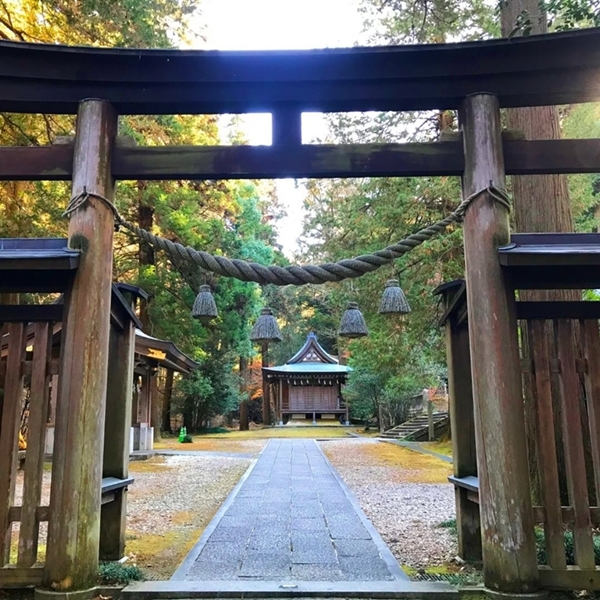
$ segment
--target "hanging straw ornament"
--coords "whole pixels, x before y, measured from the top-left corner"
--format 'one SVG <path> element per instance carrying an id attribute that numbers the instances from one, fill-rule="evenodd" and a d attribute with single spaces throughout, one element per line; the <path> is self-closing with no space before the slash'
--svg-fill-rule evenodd
<path id="1" fill-rule="evenodd" d="M 275 317 L 274 318 L 272 308 L 263 308 L 259 317 L 254 325 L 250 335 L 250 340 L 257 343 L 264 343 L 279 342 L 283 339 Z"/>
<path id="2" fill-rule="evenodd" d="M 399 280 L 395 279 L 390 279 L 385 284 L 385 288 L 381 298 L 379 310 L 379 314 L 397 314 L 401 315 L 410 313 L 411 309 L 404 293 L 399 284 Z"/>
<path id="3" fill-rule="evenodd" d="M 200 320 L 206 322 L 210 321 L 218 316 L 218 310 L 209 285 L 201 285 L 192 309 L 192 317 Z"/>
<path id="4" fill-rule="evenodd" d="M 366 323 L 362 314 L 360 311 L 356 302 L 348 302 L 346 310 L 342 316 L 338 332 L 339 337 L 352 338 L 357 338 L 367 336 L 369 332 Z"/>

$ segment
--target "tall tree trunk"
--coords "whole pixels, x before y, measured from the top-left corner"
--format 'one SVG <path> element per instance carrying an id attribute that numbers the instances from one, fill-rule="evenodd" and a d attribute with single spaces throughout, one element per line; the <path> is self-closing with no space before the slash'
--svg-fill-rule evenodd
<path id="1" fill-rule="evenodd" d="M 239 360 L 240 382 L 241 392 L 244 399 L 240 404 L 240 420 L 239 425 L 240 431 L 244 431 L 249 430 L 248 405 L 247 394 L 248 360 L 246 357 L 240 356 Z"/>
<path id="2" fill-rule="evenodd" d="M 154 223 L 154 208 L 145 204 L 142 198 L 145 185 L 144 182 L 138 182 L 139 197 L 138 204 L 138 223 L 140 228 L 151 231 Z M 142 272 L 146 266 L 150 266 L 155 264 L 155 257 L 153 248 L 146 242 L 140 239 L 138 256 L 139 260 L 139 268 Z M 151 333 L 150 326 L 148 309 L 151 301 L 151 296 L 149 296 L 148 301 L 140 303 L 140 320 L 146 333 Z"/>
<path id="3" fill-rule="evenodd" d="M 162 425 L 162 431 L 171 432 L 171 402 L 173 386 L 173 379 L 174 373 L 172 369 L 167 369 L 166 372 L 164 393 L 163 400 Z"/>
<path id="4" fill-rule="evenodd" d="M 516 176 L 512 178 L 515 226 L 517 232 L 573 232 L 573 221 L 567 179 L 565 175 L 534 175 L 530 176 Z M 506 121 L 509 129 L 522 132 L 528 140 L 548 139 L 560 139 L 561 133 L 558 109 L 554 106 L 506 109 Z M 531 34 L 543 34 L 548 32 L 546 15 L 541 12 L 538 0 L 507 0 L 502 3 L 501 16 L 502 35 L 506 37 L 514 31 L 519 16 L 526 11 L 531 21 Z M 535 398 L 525 398 L 526 417 L 530 455 L 530 467 L 534 496 L 540 495 L 537 462 L 535 411 Z M 581 293 L 576 290 L 529 290 L 518 293 L 522 300 L 540 301 L 581 300 Z M 564 451 L 561 444 L 557 444 L 560 480 L 565 481 Z M 555 430 L 560 441 L 561 408 L 556 402 L 554 406 Z M 556 356 L 552 332 L 549 327 L 546 332 L 548 347 Z M 522 335 L 526 355 L 530 356 L 528 345 L 529 335 Z M 579 342 L 574 338 L 573 343 Z"/>
<path id="5" fill-rule="evenodd" d="M 154 442 L 161 442 L 162 412 L 163 402 L 162 395 L 159 390 L 158 382 L 159 378 L 158 370 L 158 366 L 156 366 L 157 372 L 150 376 L 150 381 L 151 393 L 150 397 L 151 405 L 150 409 L 151 413 L 151 422 L 153 429 L 153 438 Z"/>
<path id="6" fill-rule="evenodd" d="M 271 425 L 270 405 L 269 392 L 269 388 L 266 375 L 264 371 L 262 371 L 262 390 L 263 394 L 262 411 L 262 416 L 263 424 L 267 426 Z M 263 342 L 261 347 L 262 367 L 263 369 L 269 366 L 268 346 L 268 342 Z"/>

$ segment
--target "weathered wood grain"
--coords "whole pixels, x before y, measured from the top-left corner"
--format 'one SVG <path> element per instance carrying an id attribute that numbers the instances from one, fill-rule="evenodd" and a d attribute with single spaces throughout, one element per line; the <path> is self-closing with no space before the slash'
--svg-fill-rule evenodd
<path id="1" fill-rule="evenodd" d="M 4 396 L 2 410 L 2 421 L 0 433 L 0 568 L 8 564 L 10 556 L 11 536 L 12 526 L 9 517 L 9 512 L 14 498 L 17 469 L 18 437 L 20 425 L 23 391 L 23 375 L 21 367 L 25 352 L 25 323 L 8 323 L 5 331 L 9 334 L 7 364 L 7 369 L 4 385 Z"/>
<path id="2" fill-rule="evenodd" d="M 518 348 L 514 292 L 505 281 L 497 257 L 497 247 L 509 242 L 508 211 L 485 193 L 469 207 L 464 220 L 464 236 L 471 363 L 480 490 L 480 502 L 485 585 L 490 589 L 508 593 L 536 592 L 539 582 L 533 526 Z M 500 128 L 500 114 L 497 97 L 487 94 L 476 94 L 465 99 L 461 113 L 465 158 L 465 170 L 463 180 L 463 196 L 467 197 L 489 186 L 506 187 Z"/>
<path id="3" fill-rule="evenodd" d="M 465 168 L 461 141 L 397 144 L 300 145 L 297 132 L 294 136 L 286 129 L 279 132 L 275 128 L 273 146 L 196 146 L 128 147 L 122 145 L 116 146 L 111 169 L 114 177 L 119 180 L 219 179 L 302 177 L 319 178 L 339 177 L 414 176 L 461 176 Z M 526 140 L 504 139 L 503 152 L 507 174 L 514 175 L 593 173 L 600 172 L 600 139 Z M 55 145 L 39 147 L 0 147 L 0 180 L 70 180 L 72 175 L 73 146 Z"/>
<path id="4" fill-rule="evenodd" d="M 125 480 L 128 476 L 131 423 L 135 338 L 135 325 L 129 320 L 121 332 L 111 327 L 109 347 L 109 375 L 107 388 L 102 477 L 114 477 Z M 127 494 L 126 489 L 120 489 L 115 494 L 114 502 L 102 504 L 101 513 L 100 546 L 100 560 L 118 560 L 123 557 L 125 546 Z M 161 424 L 155 424 L 158 428 Z"/>
<path id="5" fill-rule="evenodd" d="M 600 502 L 600 341 L 598 320 L 593 319 L 581 321 L 582 340 L 584 344 L 585 354 L 587 361 L 587 369 L 584 374 L 585 387 L 586 391 L 588 419 L 590 431 L 590 444 L 593 463 L 595 489 L 597 502 Z"/>
<path id="6" fill-rule="evenodd" d="M 45 585 L 59 591 L 85 588 L 96 582 L 99 551 L 102 463 L 107 380 L 112 270 L 113 214 L 100 200 L 92 199 L 72 214 L 69 225 L 69 246 L 81 249 L 82 255 L 72 288 L 65 296 L 65 319 L 62 336 L 61 372 L 58 396 L 53 463 L 53 483 L 51 491 L 51 517 L 48 527 L 48 539 L 44 578 Z M 86 100 L 81 103 L 78 115 L 74 155 L 72 193 L 77 194 L 85 189 L 111 199 L 114 195 L 114 182 L 110 174 L 111 155 L 117 128 L 117 116 L 109 104 L 98 100 Z"/>
<path id="7" fill-rule="evenodd" d="M 595 568 L 594 551 L 592 540 L 591 522 L 583 442 L 579 401 L 579 377 L 576 371 L 573 343 L 573 329 L 571 321 L 561 319 L 556 322 L 556 335 L 558 356 L 561 366 L 559 391 L 562 410 L 562 432 L 569 499 L 574 511 L 573 536 L 576 565 L 584 570 Z"/>
<path id="8" fill-rule="evenodd" d="M 538 470 L 541 486 L 541 492 L 545 510 L 545 517 L 544 526 L 546 551 L 549 565 L 553 568 L 560 569 L 566 568 L 566 562 L 557 459 L 554 429 L 554 418 L 550 369 L 549 362 L 549 349 L 544 331 L 544 322 L 540 320 L 533 320 L 529 322 L 530 347 L 533 355 L 534 369 L 534 379 L 536 388 L 535 401 L 536 430 L 539 434 L 537 442 L 538 456 Z"/>
<path id="9" fill-rule="evenodd" d="M 48 364 L 48 359 L 51 353 L 52 333 L 51 324 L 45 321 L 35 324 L 33 346 L 33 365 L 31 379 L 30 402 L 29 414 L 28 447 L 26 455 L 21 520 L 19 535 L 17 567 L 31 567 L 37 560 L 39 525 L 37 517 L 37 509 L 41 499 L 44 459 L 46 426 L 49 402 L 49 391 L 50 375 L 47 368 Z"/>
<path id="10" fill-rule="evenodd" d="M 0 588 L 25 588 L 29 586 L 34 586 L 38 585 L 42 582 L 43 574 L 43 567 L 23 568 L 10 566 L 5 568 L 0 568 Z"/>
<path id="11" fill-rule="evenodd" d="M 545 589 L 566 590 L 588 590 L 592 591 L 596 590 L 600 590 L 600 569 L 589 569 L 584 570 L 574 567 L 569 567 L 565 570 L 556 570 L 544 567 L 540 567 L 540 583 Z"/>

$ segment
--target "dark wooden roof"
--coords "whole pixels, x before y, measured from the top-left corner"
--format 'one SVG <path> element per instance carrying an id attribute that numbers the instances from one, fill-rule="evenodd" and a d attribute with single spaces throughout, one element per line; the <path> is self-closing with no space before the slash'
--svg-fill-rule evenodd
<path id="1" fill-rule="evenodd" d="M 136 331 L 135 346 L 135 350 L 136 354 L 149 360 L 153 360 L 162 367 L 186 374 L 199 367 L 199 364 L 190 357 L 177 348 L 173 342 L 160 339 L 147 335 L 139 329 Z"/>
<path id="2" fill-rule="evenodd" d="M 319 343 L 315 333 L 311 332 L 307 337 L 306 342 L 298 352 L 291 358 L 287 362 L 288 365 L 300 363 L 313 363 L 338 364 L 338 360 L 334 357 L 326 352 Z"/>
<path id="3" fill-rule="evenodd" d="M 80 251 L 69 249 L 67 240 L 58 238 L 0 238 L 0 292 L 62 292 L 67 288 L 75 273 L 79 263 Z"/>
<path id="4" fill-rule="evenodd" d="M 535 233 L 531 234 L 511 234 L 511 244 L 498 250 L 500 264 L 506 269 L 511 283 L 517 289 L 593 289 L 600 288 L 600 234 L 552 233 Z"/>
<path id="5" fill-rule="evenodd" d="M 600 233 L 539 233 L 511 234 L 511 244 L 498 249 L 499 260 L 509 283 L 515 290 L 524 289 L 600 289 Z M 516 302 L 517 319 L 545 319 L 566 318 L 573 319 L 600 318 L 600 302 L 578 301 L 548 301 L 544 302 L 532 301 Z M 451 321 L 457 326 L 467 323 L 467 301 L 466 284 L 463 278 L 439 285 L 433 293 L 443 298 L 444 308 L 439 324 Z"/>
<path id="6" fill-rule="evenodd" d="M 587 29 L 564 33 L 467 43 L 294 51 L 235 52 L 79 48 L 0 41 L 0 111 L 56 113 L 75 113 L 80 99 L 95 97 L 109 100 L 122 114 L 146 114 L 268 112 L 284 109 L 331 112 L 337 111 L 445 109 L 456 108 L 468 93 L 490 92 L 498 95 L 502 106 L 530 106 L 574 103 L 600 99 L 600 29 Z"/>

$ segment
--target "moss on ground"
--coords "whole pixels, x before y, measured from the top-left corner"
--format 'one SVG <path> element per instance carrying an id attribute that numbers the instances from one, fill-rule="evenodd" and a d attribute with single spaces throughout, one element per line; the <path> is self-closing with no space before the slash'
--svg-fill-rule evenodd
<path id="1" fill-rule="evenodd" d="M 129 464 L 129 469 L 130 473 L 146 473 L 161 472 L 171 469 L 166 463 L 165 457 L 161 456 L 154 456 L 146 460 L 141 461 L 139 460 L 131 461 Z"/>
<path id="2" fill-rule="evenodd" d="M 425 449 L 441 454 L 452 457 L 452 443 L 449 439 L 448 441 L 430 442 L 423 443 L 422 446 Z"/>
<path id="3" fill-rule="evenodd" d="M 159 443 L 154 444 L 156 449 L 199 450 L 216 450 L 217 446 L 211 440 L 227 442 L 289 438 L 317 439 L 326 438 L 347 438 L 349 432 L 359 432 L 359 428 L 347 428 L 339 426 L 306 426 L 294 427 L 274 427 L 255 429 L 244 431 L 231 430 L 227 433 L 219 433 L 192 435 L 193 443 L 182 444 L 175 438 L 164 439 Z M 224 451 L 244 452 L 244 450 L 233 450 Z M 226 446 L 224 445 L 217 448 L 222 451 Z"/>
<path id="4" fill-rule="evenodd" d="M 366 459 L 377 465 L 395 468 L 392 476 L 394 481 L 406 483 L 424 483 L 431 484 L 448 483 L 447 477 L 452 474 L 452 466 L 436 457 L 416 452 L 403 447 L 387 443 L 359 445 L 355 451 L 364 453 Z"/>

